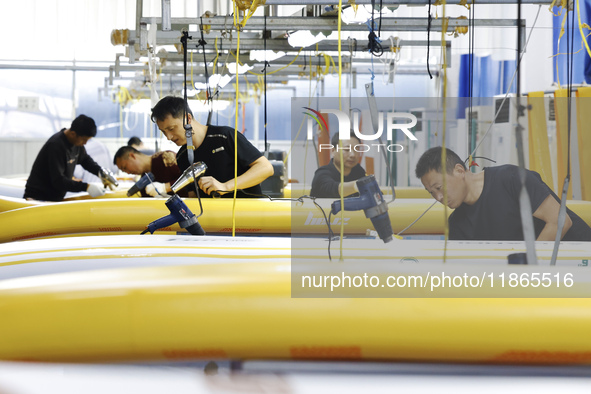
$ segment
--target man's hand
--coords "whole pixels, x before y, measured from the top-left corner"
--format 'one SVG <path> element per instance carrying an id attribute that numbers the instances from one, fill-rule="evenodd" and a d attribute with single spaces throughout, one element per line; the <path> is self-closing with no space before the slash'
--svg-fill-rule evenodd
<path id="1" fill-rule="evenodd" d="M 154 182 L 146 186 L 145 190 L 146 194 L 147 194 L 153 197 L 169 197 L 169 196 L 166 192 L 166 188 L 165 184 L 158 182 Z"/>
<path id="2" fill-rule="evenodd" d="M 228 192 L 228 191 L 224 185 L 218 181 L 214 177 L 208 176 L 203 176 L 198 181 L 199 186 L 205 193 L 209 195 L 216 190 L 220 194 L 224 194 Z"/>
<path id="3" fill-rule="evenodd" d="M 87 191 L 92 198 L 101 196 L 105 194 L 105 189 L 97 184 L 89 183 L 87 189 Z"/>

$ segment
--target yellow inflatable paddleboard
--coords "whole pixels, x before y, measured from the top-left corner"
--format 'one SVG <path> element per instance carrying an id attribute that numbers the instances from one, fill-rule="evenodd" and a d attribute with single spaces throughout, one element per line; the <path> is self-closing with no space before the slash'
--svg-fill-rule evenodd
<path id="1" fill-rule="evenodd" d="M 142 198 L 111 198 L 52 203 L 38 203 L 17 199 L 0 197 L 0 206 L 13 208 L 0 213 L 0 243 L 41 237 L 86 234 L 130 234 L 142 232 L 149 223 L 170 213 L 166 207 L 164 199 Z M 339 233 L 342 223 L 345 235 L 365 235 L 374 227 L 363 211 L 346 211 L 330 217 L 332 199 L 317 199 L 316 204 L 307 198 L 297 202 L 286 200 L 248 199 L 237 199 L 235 207 L 231 199 L 202 199 L 203 214 L 198 220 L 207 233 L 232 233 L 233 225 L 237 234 L 274 234 L 315 235 L 328 234 L 327 219 L 334 233 Z M 442 234 L 445 223 L 443 206 L 437 203 L 430 209 L 434 201 L 430 199 L 399 199 L 390 204 L 388 210 L 394 234 L 402 231 L 423 213 L 430 210 L 413 225 L 403 234 Z M 587 222 L 591 224 L 591 202 L 571 201 L 567 205 Z M 194 214 L 199 214 L 200 210 L 198 199 L 183 199 Z M 182 231 L 177 224 L 159 231 L 166 232 Z M 233 219 L 233 208 L 235 208 L 235 223 Z M 27 208 L 14 209 L 30 204 Z M 453 211 L 448 208 L 448 215 Z"/>
<path id="2" fill-rule="evenodd" d="M 591 321 L 591 283 L 587 283 L 576 292 L 562 292 L 575 298 L 438 298 L 291 298 L 290 264 L 269 261 L 245 264 L 238 263 L 120 269 L 69 273 L 4 280 L 0 282 L 0 313 L 4 322 L 0 327 L 0 360 L 64 362 L 109 362 L 149 360 L 247 359 L 288 360 L 349 360 L 549 364 L 589 364 L 591 360 L 591 341 L 586 340 Z"/>

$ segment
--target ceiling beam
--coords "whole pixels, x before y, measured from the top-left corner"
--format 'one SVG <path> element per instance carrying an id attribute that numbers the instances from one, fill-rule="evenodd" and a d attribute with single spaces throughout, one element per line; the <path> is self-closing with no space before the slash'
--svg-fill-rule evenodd
<path id="1" fill-rule="evenodd" d="M 253 16 L 246 23 L 243 30 L 264 30 L 266 25 L 266 30 L 294 31 L 295 30 L 336 31 L 338 27 L 338 19 L 334 17 L 270 17 L 266 18 Z M 429 24 L 431 31 L 442 31 L 442 19 L 433 19 L 429 22 L 428 18 L 393 17 L 391 18 L 381 18 L 381 31 L 426 31 Z M 221 16 L 206 18 L 172 18 L 173 24 L 188 25 L 198 25 L 202 23 L 214 30 L 234 30 L 231 18 Z M 473 23 L 475 27 L 517 27 L 519 22 L 515 19 L 475 19 Z M 449 18 L 448 32 L 458 27 L 469 27 L 469 19 Z M 367 31 L 367 26 L 363 24 L 342 24 L 341 31 Z M 140 18 L 143 24 L 156 24 L 161 25 L 163 18 L 155 17 Z M 521 20 L 521 26 L 525 28 L 525 20 Z"/>
<path id="2" fill-rule="evenodd" d="M 307 0 L 304 4 L 299 0 L 266 0 L 264 4 L 268 6 L 275 5 L 326 5 L 328 1 L 324 0 Z M 428 5 L 430 0 L 382 0 L 381 4 L 384 6 L 388 6 L 392 5 L 396 6 L 403 5 Z M 516 0 L 478 0 L 478 4 L 516 4 Z M 540 4 L 549 5 L 552 1 L 544 0 L 523 0 L 522 4 Z M 369 5 L 378 3 L 374 0 L 355 0 L 354 4 L 358 5 L 363 4 Z M 446 5 L 463 5 L 466 0 L 446 0 Z M 345 7 L 347 4 L 343 4 Z"/>
<path id="3" fill-rule="evenodd" d="M 267 50 L 290 52 L 298 52 L 301 48 L 294 48 L 288 43 L 287 38 L 277 38 L 273 39 L 268 39 L 266 43 Z M 351 51 L 362 52 L 367 52 L 368 40 L 359 40 L 345 40 L 341 41 L 341 47 L 342 53 L 351 53 Z M 180 44 L 181 31 L 173 32 L 164 32 L 158 31 L 156 41 L 158 46 Z M 411 40 L 401 39 L 397 42 L 399 47 L 425 47 L 428 45 L 431 47 L 441 47 L 441 41 L 437 40 Z M 263 42 L 261 38 L 241 38 L 240 45 L 240 49 L 244 51 L 261 50 L 263 46 Z M 236 38 L 231 39 L 227 37 L 217 37 L 217 47 L 220 52 L 236 48 Z M 322 41 L 317 44 L 319 52 L 338 52 L 338 40 L 331 40 L 327 39 Z M 203 49 L 198 42 L 197 37 L 201 37 L 199 32 L 191 32 L 188 34 L 194 38 L 188 41 L 187 49 L 192 50 L 202 51 Z M 204 39 L 206 42 L 205 48 L 206 52 L 211 54 L 215 49 L 215 43 L 216 37 L 205 35 Z M 171 52 L 167 52 L 164 54 L 156 54 L 161 58 L 166 58 L 172 61 L 182 60 L 182 55 Z M 395 37 L 382 37 L 382 46 L 386 52 L 391 44 L 390 38 L 397 38 Z M 449 62 L 452 58 L 451 53 L 451 41 L 445 41 L 446 52 L 446 56 Z M 193 55 L 194 61 L 198 61 L 202 60 L 202 53 L 197 56 Z M 316 52 L 316 45 L 303 50 Z M 215 55 L 210 56 L 206 55 L 208 63 L 212 61 Z M 225 58 L 226 53 L 220 55 L 220 62 Z M 129 36 L 134 38 L 134 32 L 130 32 Z"/>

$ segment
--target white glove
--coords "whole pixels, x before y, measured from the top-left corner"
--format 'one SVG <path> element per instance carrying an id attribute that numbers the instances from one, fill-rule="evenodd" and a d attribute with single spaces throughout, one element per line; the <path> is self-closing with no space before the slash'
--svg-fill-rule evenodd
<path id="1" fill-rule="evenodd" d="M 101 196 L 105 194 L 105 189 L 97 184 L 92 183 L 88 183 L 87 191 L 92 198 Z"/>
<path id="2" fill-rule="evenodd" d="M 147 194 L 153 197 L 168 197 L 164 183 L 154 182 L 146 186 L 145 190 L 146 194 Z"/>

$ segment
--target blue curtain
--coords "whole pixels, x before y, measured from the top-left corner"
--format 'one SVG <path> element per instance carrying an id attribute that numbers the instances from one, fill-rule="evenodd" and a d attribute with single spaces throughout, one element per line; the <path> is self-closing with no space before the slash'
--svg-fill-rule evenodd
<path id="1" fill-rule="evenodd" d="M 573 55 L 573 64 L 572 68 L 573 76 L 572 83 L 579 84 L 584 82 L 591 83 L 591 59 L 585 48 L 581 46 L 582 41 L 578 26 L 578 17 L 575 6 L 574 24 L 572 21 L 572 16 L 569 12 L 568 17 L 569 28 L 574 29 L 574 37 L 572 46 L 572 52 L 579 52 Z M 567 47 L 567 31 L 566 21 L 564 26 L 565 32 L 560 41 L 560 48 L 558 48 L 558 38 L 560 33 L 562 21 L 564 17 L 565 11 L 563 10 L 562 15 L 553 17 L 553 54 L 562 54 L 553 59 L 553 81 L 558 83 L 557 74 L 561 85 L 567 84 L 567 53 L 571 52 L 570 48 Z M 591 0 L 576 0 L 579 4 L 582 23 L 590 24 L 591 8 Z M 556 6 L 553 10 L 555 14 L 560 10 Z M 588 34 L 588 30 L 583 29 L 584 34 Z"/>
<path id="2" fill-rule="evenodd" d="M 516 60 L 511 60 L 499 61 L 493 60 L 491 56 L 478 57 L 471 54 L 461 55 L 460 64 L 459 86 L 458 97 L 470 97 L 470 60 L 473 59 L 473 70 L 472 105 L 482 105 L 486 102 L 485 98 L 490 98 L 496 95 L 505 94 L 508 89 L 515 70 Z M 458 100 L 457 114 L 457 118 L 465 118 L 465 108 L 469 106 L 469 100 L 465 99 Z M 509 92 L 515 93 L 515 80 Z"/>

